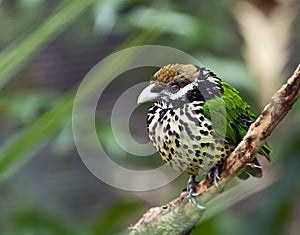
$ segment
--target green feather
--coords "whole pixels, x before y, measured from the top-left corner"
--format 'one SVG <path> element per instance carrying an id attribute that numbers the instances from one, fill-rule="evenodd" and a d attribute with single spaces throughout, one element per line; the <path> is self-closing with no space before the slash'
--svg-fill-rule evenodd
<path id="1" fill-rule="evenodd" d="M 238 144 L 246 134 L 248 130 L 250 125 L 255 121 L 256 117 L 254 113 L 250 109 L 250 107 L 244 99 L 240 96 L 238 91 L 225 82 L 220 82 L 224 91 L 221 98 L 217 98 L 211 99 L 206 101 L 204 105 L 204 116 L 212 121 L 214 129 L 219 136 L 224 139 L 226 143 L 237 146 Z M 271 159 L 270 155 L 271 149 L 267 144 L 263 144 L 265 145 L 260 149 L 259 153 L 264 156 L 270 161 Z"/>

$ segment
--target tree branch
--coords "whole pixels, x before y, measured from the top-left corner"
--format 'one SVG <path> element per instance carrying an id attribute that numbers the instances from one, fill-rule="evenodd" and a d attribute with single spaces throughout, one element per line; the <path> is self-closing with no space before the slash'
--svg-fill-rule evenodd
<path id="1" fill-rule="evenodd" d="M 300 84 L 300 64 L 290 79 L 272 96 L 271 101 L 264 109 L 256 121 L 252 124 L 243 140 L 226 160 L 220 174 L 219 187 L 216 187 L 211 181 L 206 178 L 197 185 L 196 190 L 200 194 L 196 199 L 199 204 L 204 205 L 222 192 L 226 184 L 234 177 L 240 173 L 246 167 L 247 163 L 251 162 L 255 157 L 267 138 L 278 124 L 286 115 L 299 96 Z M 130 235 L 139 234 L 188 234 L 202 217 L 204 210 L 200 210 L 194 207 L 188 202 L 186 192 L 182 192 L 180 196 L 164 206 L 158 207 L 150 208 L 135 225 L 130 227 Z"/>

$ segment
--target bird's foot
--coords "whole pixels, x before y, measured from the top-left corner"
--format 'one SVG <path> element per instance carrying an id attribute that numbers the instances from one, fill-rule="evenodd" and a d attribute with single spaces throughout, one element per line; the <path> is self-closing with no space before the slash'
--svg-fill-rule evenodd
<path id="1" fill-rule="evenodd" d="M 205 207 L 201 205 L 196 201 L 195 197 L 200 195 L 200 193 L 195 192 L 195 186 L 199 183 L 196 181 L 196 177 L 195 175 L 191 175 L 189 180 L 188 182 L 187 189 L 187 193 L 189 202 L 195 207 L 199 209 L 205 209 Z"/>
<path id="2" fill-rule="evenodd" d="M 213 179 L 213 181 L 216 187 L 219 187 L 218 182 L 220 179 L 219 171 L 219 167 L 217 166 L 215 167 L 209 171 L 207 176 L 209 180 L 210 179 Z"/>

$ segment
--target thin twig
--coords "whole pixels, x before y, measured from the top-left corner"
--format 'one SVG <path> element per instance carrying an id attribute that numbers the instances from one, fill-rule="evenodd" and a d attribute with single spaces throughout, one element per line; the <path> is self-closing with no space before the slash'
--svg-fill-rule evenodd
<path id="1" fill-rule="evenodd" d="M 267 138 L 278 124 L 285 116 L 299 97 L 300 83 L 300 63 L 293 75 L 273 96 L 270 103 L 266 106 L 257 119 L 250 127 L 245 137 L 225 162 L 218 183 L 220 187 L 216 187 L 210 180 L 205 179 L 197 185 L 196 190 L 200 195 L 196 199 L 200 205 L 204 205 L 221 193 L 225 186 L 231 179 L 237 175 L 246 167 L 247 163 L 251 162 L 255 157 Z M 205 210 L 200 210 L 194 207 L 188 202 L 186 192 L 182 192 L 180 196 L 164 206 L 151 208 L 147 211 L 135 225 L 130 227 L 130 235 L 137 234 L 186 234 L 191 231 L 201 218 Z"/>

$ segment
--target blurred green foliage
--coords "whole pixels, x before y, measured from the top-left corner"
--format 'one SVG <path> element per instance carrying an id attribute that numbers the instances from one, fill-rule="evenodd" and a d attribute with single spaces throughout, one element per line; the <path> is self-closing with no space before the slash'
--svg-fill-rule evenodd
<path id="1" fill-rule="evenodd" d="M 1 139 L 0 154 L 0 233 L 5 235 L 24 234 L 112 234 L 123 231 L 126 227 L 135 222 L 144 211 L 152 205 L 160 205 L 179 194 L 180 190 L 184 187 L 187 176 L 182 176 L 166 188 L 143 193 L 122 192 L 105 185 L 89 173 L 80 160 L 73 143 L 71 128 L 71 114 L 75 92 L 79 83 L 88 71 L 103 58 L 117 50 L 131 46 L 147 44 L 156 44 L 174 47 L 185 51 L 198 59 L 225 80 L 237 88 L 253 106 L 257 106 L 257 91 L 242 56 L 243 43 L 232 15 L 232 3 L 227 1 L 186 1 L 90 0 L 86 1 L 76 0 L 53 1 L 39 0 L 1 0 L 0 5 L 0 115 Z M 272 166 L 280 176 L 278 181 L 269 188 L 250 197 L 224 211 L 220 211 L 198 225 L 193 234 L 299 234 L 300 209 L 299 158 L 300 143 L 299 108 L 299 101 L 289 115 L 274 132 L 269 141 L 273 149 L 274 162 Z M 116 162 L 141 167 L 150 167 L 160 164 L 158 157 L 140 158 L 128 154 L 117 147 L 109 125 L 109 117 L 114 101 L 113 95 L 121 94 L 124 83 L 120 80 L 104 98 L 105 107 L 100 113 L 96 124 L 100 139 L 103 138 L 106 151 L 113 151 Z M 144 120 L 146 108 L 138 113 L 139 122 L 135 131 L 142 141 L 146 141 Z M 141 70 L 134 75 L 123 74 L 126 80 L 146 81 L 152 74 Z M 299 51 L 300 27 L 295 29 L 291 50 Z M 108 67 L 99 84 L 109 78 L 112 68 Z M 290 66 L 290 70 L 285 72 L 290 75 L 294 67 Z M 291 59 L 291 65 L 299 63 Z M 237 203 L 236 199 L 232 198 L 232 204 Z"/>

